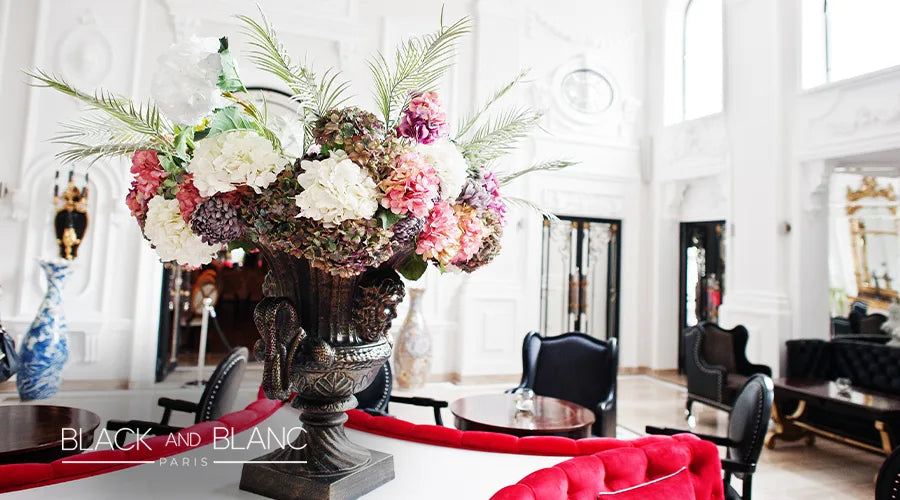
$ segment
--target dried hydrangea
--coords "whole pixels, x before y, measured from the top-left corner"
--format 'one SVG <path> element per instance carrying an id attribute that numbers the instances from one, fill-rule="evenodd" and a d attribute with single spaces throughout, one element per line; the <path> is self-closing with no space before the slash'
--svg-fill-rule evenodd
<path id="1" fill-rule="evenodd" d="M 349 107 L 330 111 L 318 119 L 313 126 L 312 135 L 316 143 L 329 149 L 343 149 L 352 161 L 368 169 L 373 176 L 378 172 L 378 164 L 384 153 L 382 142 L 385 132 L 384 124 L 373 114 L 356 107 Z"/>
<path id="2" fill-rule="evenodd" d="M 246 234 L 251 241 L 272 250 L 293 253 L 292 243 L 291 239 L 296 230 L 296 218 L 300 210 L 292 200 L 302 189 L 297 181 L 294 169 L 287 169 L 280 174 L 272 184 L 260 194 L 255 194 L 241 198 L 238 208 L 239 215 L 245 224 Z"/>
<path id="3" fill-rule="evenodd" d="M 411 151 L 400 155 L 392 160 L 388 175 L 380 182 L 379 187 L 384 194 L 380 204 L 395 214 L 403 215 L 409 213 L 416 217 L 425 217 L 434 206 L 434 201 L 438 196 L 438 192 L 440 180 L 435 171 L 418 153 Z"/>
<path id="4" fill-rule="evenodd" d="M 279 173 L 284 170 L 286 161 L 273 147 L 271 142 L 254 131 L 244 130 L 234 130 L 200 140 L 195 143 L 194 156 L 185 169 L 193 175 L 193 181 L 201 196 L 208 197 L 218 193 L 229 192 L 240 186 L 249 186 L 259 193 L 275 180 Z"/>
<path id="5" fill-rule="evenodd" d="M 462 234 L 460 238 L 460 246 L 458 251 L 452 262 L 465 262 L 474 256 L 480 248 L 483 241 L 485 230 L 484 224 L 474 208 L 465 204 L 455 204 L 453 209 L 458 221 L 458 226 Z"/>
<path id="6" fill-rule="evenodd" d="M 205 243 L 213 245 L 224 244 L 240 239 L 244 234 L 244 229 L 234 206 L 221 196 L 214 196 L 198 204 L 191 217 L 191 228 Z"/>
<path id="7" fill-rule="evenodd" d="M 144 229 L 144 235 L 151 243 L 162 261 L 175 261 L 179 264 L 196 267 L 210 262 L 217 251 L 218 247 L 209 245 L 201 240 L 183 220 L 177 199 L 167 200 L 162 196 L 156 196 L 149 200 Z"/>
<path id="8" fill-rule="evenodd" d="M 457 254 L 460 248 L 460 239 L 462 232 L 459 227 L 457 218 L 450 202 L 443 201 L 436 204 L 432 211 L 426 219 L 425 226 L 419 235 L 417 242 L 416 253 L 427 259 L 432 259 L 443 265 L 449 264 Z"/>
<path id="9" fill-rule="evenodd" d="M 397 131 L 399 135 L 412 139 L 421 144 L 430 144 L 441 137 L 446 135 L 449 128 L 444 110 L 440 104 L 437 92 L 424 92 L 412 96 L 408 106 L 401 115 Z"/>
<path id="10" fill-rule="evenodd" d="M 387 261 L 393 254 L 398 246 L 391 241 L 392 231 L 382 229 L 378 219 L 367 219 L 347 220 L 336 226 L 326 227 L 310 218 L 298 218 L 296 224 L 296 232 L 293 236 L 293 256 L 305 258 L 314 266 L 335 275 L 347 277 L 360 274 L 368 268 L 376 267 Z"/>
<path id="11" fill-rule="evenodd" d="M 330 157 L 323 160 L 302 160 L 298 182 L 304 190 L 295 197 L 295 203 L 300 209 L 300 216 L 314 219 L 326 225 L 338 224 L 347 220 L 371 218 L 378 208 L 378 194 L 375 182 L 365 169 L 349 159 L 344 151 L 336 150 L 331 153 Z"/>

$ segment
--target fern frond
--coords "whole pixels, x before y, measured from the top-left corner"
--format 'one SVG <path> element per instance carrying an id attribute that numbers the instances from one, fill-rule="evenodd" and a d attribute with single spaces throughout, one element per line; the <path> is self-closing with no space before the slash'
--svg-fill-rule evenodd
<path id="1" fill-rule="evenodd" d="M 380 52 L 368 61 L 375 85 L 375 99 L 387 128 L 391 129 L 394 125 L 395 113 L 407 106 L 410 91 L 432 91 L 452 64 L 459 40 L 472 30 L 469 17 L 464 17 L 449 26 L 444 26 L 442 15 L 440 28 L 436 32 L 420 37 L 414 37 L 402 43 L 395 53 L 393 67 Z"/>
<path id="2" fill-rule="evenodd" d="M 153 150 L 161 153 L 158 143 L 150 142 L 139 142 L 129 143 L 121 142 L 94 144 L 86 144 L 73 141 L 53 141 L 66 146 L 66 149 L 54 155 L 64 164 L 74 163 L 85 160 L 90 160 L 91 165 L 102 158 L 122 156 L 132 156 L 136 151 L 147 150 Z"/>
<path id="3" fill-rule="evenodd" d="M 471 112 L 464 117 L 458 124 L 456 131 L 457 135 L 457 139 L 462 138 L 479 120 L 489 108 L 503 97 L 510 90 L 517 84 L 528 74 L 529 70 L 525 69 L 520 72 L 514 79 L 495 91 L 493 95 L 476 111 Z"/>
<path id="4" fill-rule="evenodd" d="M 284 46 L 279 40 L 276 32 L 260 9 L 260 22 L 242 14 L 235 17 L 245 25 L 243 30 L 249 39 L 248 44 L 252 47 L 247 56 L 259 69 L 270 73 L 281 79 L 293 93 L 292 98 L 300 104 L 306 118 L 310 115 L 320 116 L 329 110 L 341 105 L 350 97 L 344 95 L 350 87 L 348 82 L 339 80 L 341 72 L 329 70 L 318 80 L 308 63 L 298 64 L 293 62 Z"/>
<path id="5" fill-rule="evenodd" d="M 510 205 L 516 206 L 522 208 L 533 211 L 544 218 L 553 221 L 557 221 L 560 219 L 556 215 L 548 211 L 532 201 L 521 198 L 508 196 L 503 196 L 503 201 Z"/>
<path id="6" fill-rule="evenodd" d="M 541 117 L 540 113 L 527 109 L 511 109 L 488 121 L 478 128 L 470 138 L 457 142 L 457 146 L 471 166 L 483 165 L 517 149 L 518 142 L 534 129 Z"/>
<path id="7" fill-rule="evenodd" d="M 152 136 L 170 147 L 172 146 L 169 136 L 173 134 L 172 127 L 160 113 L 156 106 L 148 103 L 135 103 L 129 99 L 117 96 L 106 90 L 98 89 L 94 95 L 78 90 L 62 78 L 50 75 L 38 69 L 35 73 L 25 73 L 39 82 L 33 85 L 51 88 L 69 96 L 73 97 L 92 108 L 102 112 L 125 125 L 135 132 Z"/>
<path id="8" fill-rule="evenodd" d="M 503 186 L 522 176 L 526 175 L 533 172 L 544 171 L 554 171 L 564 169 L 577 164 L 579 162 L 564 160 L 550 160 L 537 163 L 527 168 L 508 174 L 500 176 L 498 180 L 501 186 Z"/>

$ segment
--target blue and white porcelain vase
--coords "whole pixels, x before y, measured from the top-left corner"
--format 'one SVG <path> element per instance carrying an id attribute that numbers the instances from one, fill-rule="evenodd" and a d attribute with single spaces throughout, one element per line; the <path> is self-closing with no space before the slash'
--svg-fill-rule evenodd
<path id="1" fill-rule="evenodd" d="M 61 383 L 61 372 L 68 358 L 68 341 L 66 323 L 62 306 L 62 289 L 65 281 L 71 272 L 70 261 L 59 259 L 53 260 L 41 260 L 40 265 L 46 274 L 48 283 L 47 291 L 36 316 L 20 346 L 20 363 L 17 375 L 17 386 L 20 397 L 23 401 L 48 398 L 57 393 Z"/>

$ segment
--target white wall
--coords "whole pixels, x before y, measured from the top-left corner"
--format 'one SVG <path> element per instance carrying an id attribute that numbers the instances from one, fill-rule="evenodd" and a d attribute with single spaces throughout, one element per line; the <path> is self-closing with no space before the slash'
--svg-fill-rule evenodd
<path id="1" fill-rule="evenodd" d="M 531 139 L 507 167 L 523 166 L 533 160 L 559 156 L 581 160 L 582 165 L 562 174 L 523 181 L 514 189 L 560 213 L 623 219 L 623 278 L 621 304 L 622 366 L 650 365 L 652 353 L 640 347 L 639 328 L 650 271 L 639 262 L 646 253 L 647 186 L 641 182 L 642 101 L 644 94 L 644 12 L 640 2 L 571 0 L 553 2 L 498 0 L 447 3 L 445 18 L 472 15 L 476 31 L 462 47 L 459 66 L 448 75 L 442 92 L 454 118 L 524 67 L 531 67 L 530 83 L 507 100 L 546 109 L 545 133 Z M 4 325 L 15 335 L 24 334 L 42 296 L 43 284 L 35 259 L 54 255 L 50 181 L 58 164 L 53 158 L 54 147 L 46 142 L 56 129 L 56 122 L 76 116 L 78 106 L 47 90 L 28 88 L 20 69 L 35 66 L 64 74 L 77 84 L 90 88 L 99 84 L 123 94 L 146 97 L 155 60 L 172 41 L 194 34 L 212 36 L 228 35 L 239 54 L 242 39 L 230 14 L 255 12 L 252 2 L 171 0 L 0 0 L 0 88 L 6 103 L 0 143 L 6 160 L 0 164 L 0 180 L 15 189 L 14 195 L 0 201 L 0 279 L 5 291 L 0 307 Z M 64 378 L 119 380 L 138 385 L 152 383 L 161 271 L 122 202 L 130 179 L 125 162 L 100 162 L 91 169 L 90 229 L 64 296 L 70 326 L 71 354 Z M 538 324 L 540 221 L 536 216 L 514 210 L 504 240 L 505 251 L 495 264 L 472 276 L 426 276 L 426 312 L 435 340 L 434 375 L 456 374 L 465 380 L 519 373 L 521 338 Z M 297 58 L 306 55 L 321 69 L 334 64 L 352 78 L 359 105 L 372 107 L 364 57 L 376 49 L 390 50 L 400 38 L 429 31 L 436 25 L 442 2 L 393 0 L 379 2 L 262 0 L 260 4 Z M 612 108 L 597 120 L 581 121 L 562 105 L 557 90 L 562 71 L 583 66 L 602 70 L 614 84 L 618 96 Z M 246 84 L 278 84 L 243 60 L 240 65 Z"/>

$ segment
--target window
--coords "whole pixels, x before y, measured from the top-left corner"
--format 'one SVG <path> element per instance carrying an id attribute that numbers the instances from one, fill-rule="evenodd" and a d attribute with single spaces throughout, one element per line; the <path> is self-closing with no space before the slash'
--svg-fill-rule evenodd
<path id="1" fill-rule="evenodd" d="M 669 5 L 667 28 L 667 61 L 666 122 L 670 124 L 721 112 L 723 108 L 723 21 L 722 0 L 674 0 Z"/>
<path id="2" fill-rule="evenodd" d="M 807 88 L 845 79 L 900 64 L 900 52 L 896 48 L 900 43 L 900 30 L 895 29 L 900 16 L 900 3 L 896 0 L 803 0 L 803 86 Z"/>

